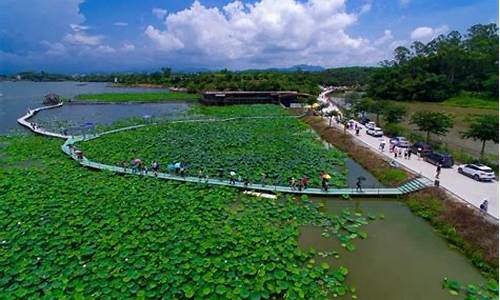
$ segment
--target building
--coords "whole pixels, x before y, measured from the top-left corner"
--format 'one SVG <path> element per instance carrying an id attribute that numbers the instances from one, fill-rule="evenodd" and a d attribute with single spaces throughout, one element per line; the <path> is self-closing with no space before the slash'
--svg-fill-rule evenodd
<path id="1" fill-rule="evenodd" d="M 244 104 L 265 104 L 269 103 L 274 104 L 282 104 L 288 107 L 293 103 L 301 102 L 298 99 L 299 96 L 304 96 L 304 94 L 300 94 L 295 91 L 208 91 L 203 93 L 200 102 L 207 105 L 221 105 Z"/>

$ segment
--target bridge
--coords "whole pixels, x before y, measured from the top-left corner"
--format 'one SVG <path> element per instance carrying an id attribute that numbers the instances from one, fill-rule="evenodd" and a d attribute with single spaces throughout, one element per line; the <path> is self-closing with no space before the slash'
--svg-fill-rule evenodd
<path id="1" fill-rule="evenodd" d="M 398 187 L 392 188 L 365 188 L 361 189 L 351 188 L 332 188 L 327 191 L 317 188 L 307 188 L 303 190 L 294 189 L 289 186 L 263 184 L 257 183 L 248 183 L 238 182 L 232 183 L 228 180 L 217 178 L 202 178 L 187 176 L 180 176 L 168 173 L 147 171 L 135 171 L 130 168 L 104 164 L 96 162 L 86 157 L 79 158 L 74 151 L 74 145 L 79 142 L 92 140 L 108 134 L 139 128 L 146 126 L 152 126 L 156 124 L 145 124 L 126 127 L 113 130 L 97 134 L 81 136 L 71 136 L 50 132 L 41 128 L 32 126 L 27 120 L 41 110 L 56 108 L 62 106 L 62 103 L 56 105 L 43 107 L 28 111 L 26 115 L 18 119 L 19 124 L 23 125 L 36 133 L 41 135 L 65 139 L 65 143 L 60 147 L 63 152 L 84 167 L 120 174 L 126 174 L 136 176 L 152 177 L 159 179 L 217 186 L 224 186 L 263 192 L 312 195 L 317 196 L 341 196 L 345 195 L 358 196 L 398 196 L 407 194 L 421 190 L 432 185 L 431 181 L 423 177 L 414 178 Z M 241 118 L 216 119 L 205 119 L 173 121 L 174 122 L 216 122 L 242 119 Z M 252 119 L 267 118 L 269 117 L 247 117 L 244 119 Z"/>

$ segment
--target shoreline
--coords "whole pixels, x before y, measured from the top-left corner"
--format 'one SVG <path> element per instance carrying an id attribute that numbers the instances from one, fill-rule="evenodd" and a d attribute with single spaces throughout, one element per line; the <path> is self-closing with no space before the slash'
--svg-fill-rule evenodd
<path id="1" fill-rule="evenodd" d="M 82 100 L 74 100 L 70 101 L 66 101 L 63 103 L 70 105 L 74 104 L 77 105 L 104 105 L 108 104 L 117 105 L 121 104 L 125 105 L 142 104 L 160 104 L 177 103 L 181 103 L 192 104 L 198 102 L 198 100 L 170 100 L 148 101 L 96 101 L 88 100 L 90 101 Z"/>

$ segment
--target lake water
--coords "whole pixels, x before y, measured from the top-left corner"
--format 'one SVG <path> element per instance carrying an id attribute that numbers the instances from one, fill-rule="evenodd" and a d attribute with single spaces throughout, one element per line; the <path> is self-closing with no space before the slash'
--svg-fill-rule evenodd
<path id="1" fill-rule="evenodd" d="M 92 93 L 146 92 L 165 92 L 165 89 L 123 88 L 116 88 L 108 87 L 109 83 L 87 83 L 83 85 L 79 82 L 39 82 L 19 81 L 17 82 L 0 82 L 0 128 L 0 134 L 12 133 L 13 131 L 26 132 L 26 130 L 17 124 L 16 119 L 25 114 L 28 109 L 42 106 L 43 97 L 49 93 L 55 93 L 67 97 L 73 97 L 79 94 Z M 187 108 L 187 104 L 177 103 L 159 103 L 155 104 L 128 104 L 112 105 L 108 104 L 90 105 L 66 105 L 59 109 L 44 111 L 36 116 L 35 122 L 42 122 L 50 128 L 55 129 L 62 127 L 77 127 L 83 122 L 88 122 L 104 124 L 108 124 L 120 119 L 136 116 L 141 117 L 145 115 L 159 116 L 176 114 Z"/>
<path id="2" fill-rule="evenodd" d="M 349 252 L 340 247 L 340 243 L 336 239 L 322 237 L 323 228 L 312 226 L 303 226 L 298 242 L 304 249 L 313 248 L 318 251 L 328 251 L 341 249 L 339 259 L 329 257 L 323 258 L 317 257 L 316 261 L 321 262 L 326 261 L 332 266 L 345 266 L 350 270 L 346 281 L 356 288 L 359 299 L 386 300 L 463 299 L 450 295 L 447 290 L 440 288 L 444 277 L 455 279 L 468 284 L 486 283 L 485 279 L 475 267 L 460 253 L 450 248 L 445 241 L 433 231 L 432 227 L 422 219 L 414 215 L 403 202 L 372 199 L 339 200 L 330 198 L 310 198 L 314 201 L 324 203 L 324 210 L 328 212 L 338 212 L 345 208 L 359 211 L 367 215 L 385 215 L 383 220 L 376 219 L 361 229 L 369 234 L 367 239 L 353 241 L 356 248 L 353 252 Z"/>

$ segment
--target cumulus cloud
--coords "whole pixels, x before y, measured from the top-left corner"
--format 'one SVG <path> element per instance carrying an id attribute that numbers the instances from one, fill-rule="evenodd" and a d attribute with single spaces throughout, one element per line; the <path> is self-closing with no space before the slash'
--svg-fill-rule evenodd
<path id="1" fill-rule="evenodd" d="M 165 9 L 159 8 L 153 8 L 152 10 L 152 14 L 159 19 L 164 19 L 168 13 L 169 12 Z"/>
<path id="2" fill-rule="evenodd" d="M 448 31 L 449 29 L 448 25 L 444 25 L 436 28 L 433 28 L 424 26 L 416 28 L 411 32 L 410 36 L 411 40 L 417 40 L 423 42 L 427 42 L 431 40 L 439 35 L 444 33 Z"/>
<path id="3" fill-rule="evenodd" d="M 100 44 L 104 38 L 104 36 L 100 35 L 88 35 L 87 33 L 83 32 L 75 32 L 73 33 L 69 33 L 65 36 L 63 40 L 66 42 L 78 45 L 84 45 L 95 46 Z"/>
<path id="4" fill-rule="evenodd" d="M 377 39 L 372 43 L 376 46 L 377 46 L 381 45 L 386 44 L 391 41 L 392 41 L 394 37 L 393 36 L 391 30 L 386 29 L 384 32 L 383 36 Z"/>
<path id="5" fill-rule="evenodd" d="M 365 4 L 361 6 L 360 10 L 360 14 L 369 13 L 367 12 L 371 11 L 372 5 L 372 3 L 365 3 Z"/>
<path id="6" fill-rule="evenodd" d="M 306 1 L 290 0 L 261 0 L 251 4 L 245 4 L 240 1 L 234 1 L 221 8 L 215 7 L 207 7 L 196 1 L 189 8 L 167 15 L 164 21 L 164 28 L 157 28 L 152 25 L 146 26 L 145 35 L 162 51 L 194 55 L 214 60 L 229 60 L 245 59 L 249 62 L 261 63 L 281 61 L 285 64 L 297 62 L 306 63 L 332 63 L 338 58 L 346 59 L 353 54 L 363 55 L 372 50 L 367 39 L 349 36 L 345 30 L 357 21 L 358 14 L 347 12 L 344 0 L 310 0 Z M 372 6 L 368 2 L 359 12 L 368 12 Z"/>

